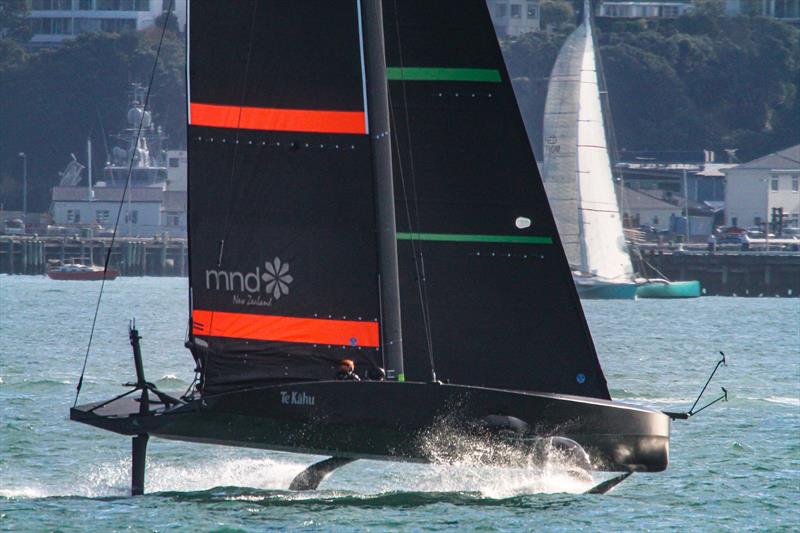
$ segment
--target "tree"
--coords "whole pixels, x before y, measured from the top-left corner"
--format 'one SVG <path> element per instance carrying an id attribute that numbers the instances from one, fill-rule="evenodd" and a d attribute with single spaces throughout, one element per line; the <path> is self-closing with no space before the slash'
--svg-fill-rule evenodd
<path id="1" fill-rule="evenodd" d="M 701 11 L 671 20 L 629 20 L 599 19 L 595 27 L 604 69 L 619 147 L 655 151 L 668 151 L 737 148 L 742 160 L 800 143 L 800 29 L 783 22 L 764 18 L 720 17 Z M 520 105 L 535 150 L 539 151 L 548 77 L 558 51 L 569 31 L 564 28 L 554 32 L 532 34 L 504 44 L 504 51 Z"/>
<path id="2" fill-rule="evenodd" d="M 0 4 L 0 39 L 11 39 L 19 42 L 24 41 L 30 38 L 30 30 L 27 19 L 29 12 L 27 0 L 3 0 Z"/>
<path id="3" fill-rule="evenodd" d="M 30 55 L 23 62 L 11 65 L 0 71 L 0 156 L 0 183 L 18 183 L 20 170 L 17 154 L 24 151 L 28 156 L 29 172 L 29 203 L 32 209 L 45 210 L 49 206 L 50 189 L 59 180 L 58 173 L 69 160 L 72 152 L 85 164 L 85 145 L 87 137 L 92 137 L 95 148 L 94 166 L 101 169 L 106 159 L 103 148 L 108 141 L 107 134 L 115 133 L 124 127 L 131 81 L 148 84 L 160 31 L 156 29 L 147 32 L 133 32 L 122 34 L 86 34 L 57 48 Z M 153 83 L 150 101 L 155 120 L 163 127 L 172 140 L 171 146 L 177 148 L 183 144 L 185 137 L 184 71 L 184 41 L 168 31 Z M 0 201 L 10 208 L 18 204 L 18 195 L 7 189 L 0 190 Z"/>
<path id="4" fill-rule="evenodd" d="M 561 0 L 548 0 L 541 3 L 540 8 L 540 13 L 543 26 L 547 28 L 554 27 L 558 27 L 565 24 L 574 22 L 575 13 L 571 4 Z"/>
<path id="5" fill-rule="evenodd" d="M 170 12 L 167 17 L 167 13 L 163 13 L 155 18 L 155 27 L 163 29 L 165 22 L 167 26 L 167 30 L 178 34 L 179 30 L 178 19 L 174 13 Z"/>

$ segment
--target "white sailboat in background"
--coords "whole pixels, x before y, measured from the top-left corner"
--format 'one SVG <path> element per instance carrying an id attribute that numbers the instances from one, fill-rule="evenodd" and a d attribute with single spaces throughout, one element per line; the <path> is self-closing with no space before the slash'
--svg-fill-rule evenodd
<path id="1" fill-rule="evenodd" d="M 633 299 L 636 295 L 637 285 L 626 243 L 614 185 L 604 126 L 589 2 L 585 1 L 583 23 L 570 35 L 559 53 L 550 77 L 544 117 L 544 145 L 542 175 L 548 196 L 579 294 L 582 298 Z"/>

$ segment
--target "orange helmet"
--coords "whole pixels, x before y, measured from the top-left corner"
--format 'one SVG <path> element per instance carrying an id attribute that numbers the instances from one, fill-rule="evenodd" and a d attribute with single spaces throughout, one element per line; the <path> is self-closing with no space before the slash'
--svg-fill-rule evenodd
<path id="1" fill-rule="evenodd" d="M 341 360 L 340 365 L 342 367 L 348 367 L 351 371 L 354 370 L 355 366 L 353 361 L 349 359 L 345 359 Z"/>

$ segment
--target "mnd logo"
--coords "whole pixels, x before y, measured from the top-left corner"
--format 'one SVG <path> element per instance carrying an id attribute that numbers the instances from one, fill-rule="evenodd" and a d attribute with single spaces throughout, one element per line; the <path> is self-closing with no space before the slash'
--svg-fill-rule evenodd
<path id="1" fill-rule="evenodd" d="M 205 270 L 205 277 L 206 289 L 227 292 L 233 292 L 233 303 L 240 305 L 269 306 L 282 297 L 288 295 L 290 291 L 290 284 L 294 281 L 293 276 L 289 273 L 290 265 L 276 256 L 272 261 L 265 261 L 263 272 L 258 265 L 253 272 L 231 272 L 223 270 Z"/>

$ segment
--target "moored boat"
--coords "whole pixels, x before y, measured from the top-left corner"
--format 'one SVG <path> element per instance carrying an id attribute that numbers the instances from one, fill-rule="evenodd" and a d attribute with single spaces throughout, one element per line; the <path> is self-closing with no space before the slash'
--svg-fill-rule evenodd
<path id="1" fill-rule="evenodd" d="M 672 281 L 665 279 L 659 278 L 657 279 L 648 279 L 643 283 L 639 284 L 636 289 L 636 296 L 640 298 L 668 299 L 677 298 L 695 298 L 701 296 L 701 286 L 699 281 Z"/>
<path id="2" fill-rule="evenodd" d="M 573 272 L 573 277 L 579 296 L 583 299 L 636 299 L 638 292 L 638 285 L 631 281 L 606 280 L 597 276 L 583 275 L 579 273 Z"/>
<path id="3" fill-rule="evenodd" d="M 573 276 L 581 298 L 608 299 L 633 299 L 637 293 L 634 273 L 624 235 L 618 200 L 616 196 L 606 135 L 590 4 L 585 1 L 582 24 L 567 38 L 558 55 L 550 76 L 544 115 L 542 176 L 568 260 L 579 273 Z"/>
<path id="4" fill-rule="evenodd" d="M 98 280 L 114 280 L 119 274 L 117 270 L 110 268 L 106 271 L 103 267 L 94 265 L 87 265 L 75 262 L 49 266 L 46 272 L 48 277 L 55 280 L 81 280 L 85 281 Z"/>

